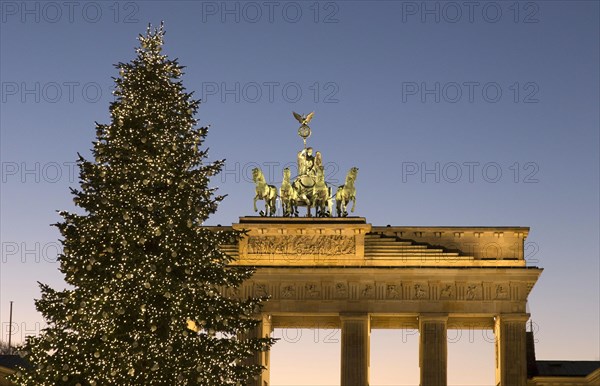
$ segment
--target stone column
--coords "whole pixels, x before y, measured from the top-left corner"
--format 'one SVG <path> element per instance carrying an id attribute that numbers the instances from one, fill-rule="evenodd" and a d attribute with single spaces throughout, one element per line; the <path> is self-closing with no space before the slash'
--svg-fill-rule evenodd
<path id="1" fill-rule="evenodd" d="M 341 386 L 369 386 L 370 337 L 370 316 L 366 313 L 360 313 L 358 314 L 340 314 L 341 328 Z"/>
<path id="2" fill-rule="evenodd" d="M 420 345 L 419 350 L 420 386 L 447 386 L 447 315 L 437 314 L 419 314 L 419 321 Z"/>
<path id="3" fill-rule="evenodd" d="M 501 314 L 495 317 L 495 340 L 496 362 L 496 384 L 499 386 L 526 386 L 527 380 L 526 339 L 526 323 L 529 318 L 529 314 Z"/>
<path id="4" fill-rule="evenodd" d="M 260 365 L 266 368 L 257 379 L 248 381 L 248 386 L 269 386 L 270 382 L 270 364 L 269 351 L 265 352 L 258 352 L 250 359 L 251 363 Z M 272 326 L 271 321 L 268 315 L 263 314 L 258 317 L 261 321 L 261 322 L 255 329 L 248 334 L 248 337 L 270 337 L 272 330 Z"/>

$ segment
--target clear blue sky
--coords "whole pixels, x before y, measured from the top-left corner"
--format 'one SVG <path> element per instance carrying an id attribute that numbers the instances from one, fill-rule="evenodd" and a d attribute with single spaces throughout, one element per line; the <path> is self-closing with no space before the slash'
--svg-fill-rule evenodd
<path id="1" fill-rule="evenodd" d="M 293 161 L 302 144 L 291 111 L 316 112 L 310 145 L 322 152 L 329 182 L 341 181 L 350 167 L 359 166 L 357 213 L 376 225 L 514 225 L 531 227 L 528 243 L 528 263 L 545 269 L 530 297 L 529 308 L 536 326 L 538 359 L 600 359 L 599 316 L 599 38 L 599 5 L 598 1 L 480 2 L 341 1 L 249 2 L 136 1 L 128 2 L 0 2 L 1 152 L 1 225 L 0 320 L 5 340 L 9 301 L 15 300 L 15 321 L 20 325 L 17 342 L 26 330 L 35 332 L 42 320 L 34 311 L 32 299 L 38 296 L 36 280 L 60 287 L 63 281 L 54 261 L 59 234 L 50 224 L 59 220 L 55 209 L 74 210 L 68 187 L 78 185 L 72 170 L 77 151 L 87 156 L 94 136 L 94 121 L 107 123 L 114 63 L 133 59 L 137 35 L 144 32 L 148 23 L 166 22 L 166 52 L 187 67 L 183 85 L 204 100 L 199 115 L 202 123 L 212 125 L 207 141 L 213 159 L 227 158 L 227 172 L 213 180 L 228 197 L 210 223 L 229 224 L 252 212 L 253 187 L 249 171 L 258 163 L 272 183 L 280 183 L 283 165 Z M 307 332 L 295 344 L 294 332 L 275 332 L 290 335 L 273 351 L 273 384 L 336 384 L 338 377 L 338 343 L 326 343 Z M 417 339 L 409 333 L 376 331 L 373 338 L 372 382 L 376 384 L 418 383 Z M 450 347 L 450 383 L 493 384 L 493 347 L 476 331 L 474 340 L 464 336 Z M 465 375 L 463 359 L 480 372 Z"/>

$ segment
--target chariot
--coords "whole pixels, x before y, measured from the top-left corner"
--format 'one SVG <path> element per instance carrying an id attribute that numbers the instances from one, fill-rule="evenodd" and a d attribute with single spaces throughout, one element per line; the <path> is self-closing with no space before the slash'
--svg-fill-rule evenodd
<path id="1" fill-rule="evenodd" d="M 297 165 L 298 169 L 296 178 L 292 181 L 290 168 L 285 168 L 283 172 L 283 180 L 279 192 L 279 196 L 284 217 L 299 216 L 298 207 L 307 207 L 307 217 L 312 217 L 312 208 L 315 207 L 315 217 L 331 217 L 333 213 L 333 199 L 336 199 L 336 213 L 338 217 L 344 217 L 348 215 L 346 208 L 349 201 L 353 201 L 352 212 L 354 212 L 356 201 L 356 192 L 354 184 L 358 170 L 356 167 L 351 168 L 346 177 L 345 184 L 338 187 L 336 194 L 332 196 L 332 188 L 325 180 L 325 172 L 322 160 L 322 154 L 317 151 L 313 156 L 313 149 L 306 146 L 306 140 L 311 134 L 311 130 L 308 125 L 315 112 L 305 115 L 301 115 L 294 112 L 294 116 L 301 124 L 298 133 L 304 142 L 304 149 L 297 153 Z M 277 187 L 267 184 L 262 171 L 256 167 L 253 171 L 253 179 L 256 186 L 256 193 L 254 199 L 254 211 L 258 211 L 256 204 L 257 200 L 265 200 L 265 211 L 259 212 L 263 216 L 274 216 L 276 212 Z"/>

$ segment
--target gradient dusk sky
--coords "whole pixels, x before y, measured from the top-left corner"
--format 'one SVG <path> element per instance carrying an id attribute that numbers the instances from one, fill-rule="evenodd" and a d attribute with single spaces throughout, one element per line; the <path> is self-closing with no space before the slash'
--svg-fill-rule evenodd
<path id="1" fill-rule="evenodd" d="M 51 224 L 60 220 L 55 210 L 75 210 L 68 187 L 77 186 L 76 153 L 89 156 L 95 121 L 107 123 L 115 63 L 133 59 L 137 35 L 165 20 L 165 52 L 188 67 L 182 83 L 204 101 L 197 117 L 211 128 L 206 142 L 212 159 L 226 158 L 226 170 L 212 182 L 229 196 L 208 224 L 232 224 L 241 216 L 253 215 L 251 169 L 260 165 L 270 183 L 279 185 L 285 164 L 291 163 L 302 146 L 292 112 L 315 112 L 309 144 L 323 154 L 327 180 L 337 186 L 351 166 L 359 167 L 356 214 L 374 225 L 531 226 L 526 245 L 527 265 L 545 268 L 529 299 L 538 359 L 600 360 L 599 172 L 600 8 L 599 1 L 310 1 L 180 1 L 0 2 L 1 156 L 1 225 L 0 306 L 1 340 L 7 340 L 9 301 L 14 301 L 14 339 L 18 342 L 44 327 L 32 301 L 39 296 L 37 280 L 59 288 L 64 285 L 56 261 L 59 233 Z M 282 338 L 271 353 L 272 385 L 339 385 L 340 330 L 315 330 L 275 330 L 275 336 Z M 371 385 L 413 385 L 418 383 L 418 333 L 410 330 L 372 330 Z M 494 383 L 494 355 L 491 331 L 449 331 L 449 385 L 490 385 Z"/>

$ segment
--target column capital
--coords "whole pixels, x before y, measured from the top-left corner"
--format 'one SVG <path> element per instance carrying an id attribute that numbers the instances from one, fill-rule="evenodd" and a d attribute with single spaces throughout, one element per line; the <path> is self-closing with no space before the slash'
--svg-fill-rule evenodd
<path id="1" fill-rule="evenodd" d="M 526 322 L 530 319 L 530 314 L 528 313 L 503 313 L 495 316 L 494 318 L 496 322 Z"/>
<path id="2" fill-rule="evenodd" d="M 351 320 L 362 321 L 367 320 L 370 318 L 370 314 L 368 313 L 354 312 L 339 312 L 339 317 L 341 321 L 347 321 Z"/>
<path id="3" fill-rule="evenodd" d="M 448 314 L 442 313 L 420 313 L 417 318 L 418 318 L 419 325 L 421 325 L 421 323 L 428 322 L 442 322 L 447 323 L 448 319 Z"/>

